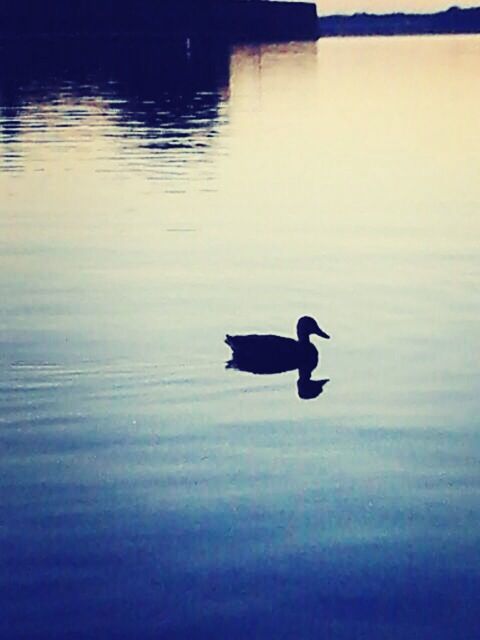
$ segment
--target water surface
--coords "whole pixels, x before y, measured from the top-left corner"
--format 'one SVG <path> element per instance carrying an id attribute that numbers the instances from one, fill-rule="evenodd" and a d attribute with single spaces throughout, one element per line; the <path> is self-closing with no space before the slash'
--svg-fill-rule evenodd
<path id="1" fill-rule="evenodd" d="M 478 119 L 480 47 L 479 37 L 345 39 L 205 51 L 136 43 L 58 43 L 32 50 L 33 44 L 4 42 L 0 80 L 0 325 L 1 559 L 2 638 L 73 638 L 396 639 L 473 639 L 478 637 L 477 595 L 480 587 L 478 387 L 480 128 Z M 320 345 L 323 357 L 314 377 L 331 379 L 319 398 L 305 402 L 297 397 L 295 371 L 279 376 L 256 376 L 224 369 L 229 355 L 223 334 L 261 331 L 292 335 L 298 316 L 312 314 L 333 339 Z"/>

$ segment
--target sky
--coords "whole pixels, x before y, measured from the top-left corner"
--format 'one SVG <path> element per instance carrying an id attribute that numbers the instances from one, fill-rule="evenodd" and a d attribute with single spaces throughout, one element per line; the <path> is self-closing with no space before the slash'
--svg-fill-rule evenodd
<path id="1" fill-rule="evenodd" d="M 372 0 L 315 0 L 318 7 L 319 14 L 350 13 L 360 12 L 383 13 L 396 12 L 400 11 L 407 12 L 433 12 L 443 10 L 452 6 L 470 7 L 475 6 L 480 6 L 480 0 Z"/>

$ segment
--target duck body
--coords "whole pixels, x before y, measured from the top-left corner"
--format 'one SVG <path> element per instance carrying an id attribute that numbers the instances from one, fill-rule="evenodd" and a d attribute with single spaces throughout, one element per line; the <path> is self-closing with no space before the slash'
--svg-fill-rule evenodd
<path id="1" fill-rule="evenodd" d="M 275 335 L 266 335 L 250 334 L 252 335 L 233 336 L 227 335 L 225 341 L 232 350 L 232 359 L 228 366 L 253 373 L 274 374 L 301 368 L 314 369 L 318 363 L 318 352 L 315 346 L 310 342 L 302 343 L 294 339 Z"/>
<path id="2" fill-rule="evenodd" d="M 253 373 L 266 374 L 278 373 L 298 369 L 311 371 L 318 365 L 318 352 L 316 348 L 310 341 L 310 335 L 314 333 L 328 339 L 329 335 L 322 331 L 314 319 L 304 315 L 297 323 L 297 340 L 277 335 L 260 335 L 256 334 L 232 336 L 227 334 L 225 341 L 232 350 L 232 358 L 228 364 L 229 367 Z"/>

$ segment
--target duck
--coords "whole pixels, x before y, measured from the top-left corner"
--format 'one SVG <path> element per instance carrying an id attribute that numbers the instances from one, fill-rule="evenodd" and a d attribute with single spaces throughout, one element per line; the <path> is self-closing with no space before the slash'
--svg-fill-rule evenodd
<path id="1" fill-rule="evenodd" d="M 297 369 L 311 371 L 318 365 L 318 352 L 314 344 L 309 340 L 312 334 L 317 335 L 325 339 L 330 339 L 329 335 L 321 329 L 315 319 L 309 316 L 303 316 L 298 320 L 296 328 L 297 339 L 268 334 L 232 335 L 226 334 L 225 343 L 232 349 L 232 359 L 227 363 L 227 367 L 258 374 L 269 374 L 280 373 Z"/>

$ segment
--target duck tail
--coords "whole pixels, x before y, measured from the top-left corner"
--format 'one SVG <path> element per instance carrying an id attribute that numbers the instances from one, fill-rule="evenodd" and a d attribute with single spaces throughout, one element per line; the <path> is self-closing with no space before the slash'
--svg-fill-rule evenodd
<path id="1" fill-rule="evenodd" d="M 232 336 L 228 334 L 227 334 L 225 338 L 225 342 L 231 349 L 234 354 L 235 354 L 236 350 L 238 350 L 239 346 L 238 336 Z"/>

